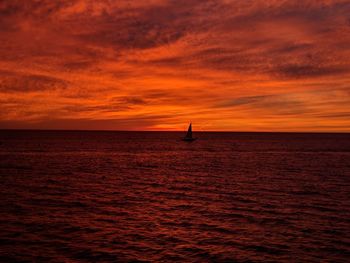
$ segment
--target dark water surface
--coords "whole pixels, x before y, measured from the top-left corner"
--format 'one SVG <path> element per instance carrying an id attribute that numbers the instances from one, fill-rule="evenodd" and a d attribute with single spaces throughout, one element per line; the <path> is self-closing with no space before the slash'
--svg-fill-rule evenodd
<path id="1" fill-rule="evenodd" d="M 0 131 L 0 177 L 1 181 L 0 212 L 0 258 L 3 263 L 17 260 L 67 262 L 145 261 L 210 262 L 214 261 L 326 262 L 349 262 L 350 254 L 350 134 L 284 134 L 262 133 L 197 133 L 199 140 L 188 144 L 178 139 L 184 134 L 167 132 L 85 132 L 31 131 Z"/>

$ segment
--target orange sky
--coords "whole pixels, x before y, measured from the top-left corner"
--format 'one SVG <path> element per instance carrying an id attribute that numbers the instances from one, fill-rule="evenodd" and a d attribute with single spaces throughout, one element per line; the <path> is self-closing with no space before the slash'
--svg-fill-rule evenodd
<path id="1" fill-rule="evenodd" d="M 269 0 L 211 0 L 151 0 L 147 1 L 79 0 L 12 0 L 0 2 L 0 128 L 146 130 L 184 130 L 189 121 L 193 121 L 195 130 L 248 131 L 325 131 L 350 132 L 350 1 L 346 0 Z"/>

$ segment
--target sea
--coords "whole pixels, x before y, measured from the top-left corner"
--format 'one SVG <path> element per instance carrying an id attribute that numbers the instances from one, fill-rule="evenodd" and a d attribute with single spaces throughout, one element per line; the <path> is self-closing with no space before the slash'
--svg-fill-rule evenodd
<path id="1" fill-rule="evenodd" d="M 350 134 L 304 133 L 247 133 L 201 132 L 193 133 L 198 139 L 192 143 L 180 141 L 184 133 L 174 132 L 56 131 L 1 130 L 0 135 L 0 262 L 7 262 L 350 262 Z"/>

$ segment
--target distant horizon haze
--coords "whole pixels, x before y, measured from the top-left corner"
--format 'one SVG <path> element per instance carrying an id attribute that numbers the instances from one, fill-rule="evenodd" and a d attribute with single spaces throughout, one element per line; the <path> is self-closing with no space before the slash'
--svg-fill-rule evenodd
<path id="1" fill-rule="evenodd" d="M 52 132 L 58 131 L 59 132 L 66 132 L 64 131 L 71 132 L 159 132 L 159 133 L 163 132 L 167 132 L 182 133 L 186 132 L 186 129 L 180 130 L 136 130 L 138 129 L 130 130 L 106 129 L 42 129 L 32 128 L 34 129 L 28 128 L 1 128 L 0 126 L 0 131 L 25 131 Z M 350 131 L 255 131 L 233 130 L 194 130 L 193 133 L 249 133 L 269 133 L 274 134 L 272 133 L 281 134 L 279 133 L 286 134 L 299 134 L 297 133 L 304 134 L 349 134 Z"/>

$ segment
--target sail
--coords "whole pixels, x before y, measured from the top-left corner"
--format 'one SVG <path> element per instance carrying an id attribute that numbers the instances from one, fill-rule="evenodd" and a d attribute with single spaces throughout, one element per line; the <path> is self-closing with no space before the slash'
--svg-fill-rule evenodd
<path id="1" fill-rule="evenodd" d="M 186 136 L 186 138 L 192 138 L 192 124 L 190 123 Z"/>
<path id="2" fill-rule="evenodd" d="M 193 138 L 192 135 L 192 123 L 190 123 L 188 129 L 186 136 L 182 138 L 182 140 L 187 142 L 191 142 L 196 140 L 196 138 Z"/>

